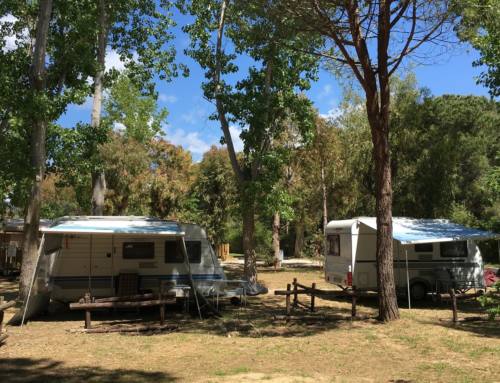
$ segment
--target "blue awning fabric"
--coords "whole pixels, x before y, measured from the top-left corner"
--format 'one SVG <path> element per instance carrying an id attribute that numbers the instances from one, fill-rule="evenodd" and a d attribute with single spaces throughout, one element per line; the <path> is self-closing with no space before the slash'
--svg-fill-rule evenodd
<path id="1" fill-rule="evenodd" d="M 393 238 L 398 241 L 403 245 L 408 244 L 424 243 L 443 242 L 470 240 L 500 239 L 500 234 L 490 232 L 466 227 L 443 219 L 419 219 L 403 218 L 393 217 Z M 372 217 L 362 217 L 357 219 L 359 222 L 375 230 L 376 230 L 376 219 Z"/>
<path id="2" fill-rule="evenodd" d="M 183 236 L 185 235 L 178 223 L 173 221 L 168 221 L 145 217 L 107 216 L 101 216 L 99 217 L 65 217 L 57 220 L 51 227 L 41 228 L 42 233 L 57 234 L 123 234 L 146 235 L 160 235 Z"/>

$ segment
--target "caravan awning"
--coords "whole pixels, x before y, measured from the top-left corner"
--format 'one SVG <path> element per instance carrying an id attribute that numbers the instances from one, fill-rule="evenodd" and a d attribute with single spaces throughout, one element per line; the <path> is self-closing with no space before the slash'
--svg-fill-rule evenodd
<path id="1" fill-rule="evenodd" d="M 45 228 L 41 228 L 42 233 L 61 234 L 124 234 L 147 235 L 161 235 L 184 236 L 184 233 L 178 223 L 173 221 L 166 221 L 152 218 L 142 217 L 109 217 L 103 216 L 101 217 L 67 217 L 57 220 L 52 226 Z"/>
<path id="2" fill-rule="evenodd" d="M 466 240 L 476 240 L 499 239 L 500 235 L 494 233 L 466 227 L 443 219 L 417 219 L 401 218 L 393 217 L 393 238 L 403 244 L 429 243 L 436 242 L 444 242 Z M 371 217 L 358 218 L 359 222 L 375 230 L 376 230 L 376 219 Z"/>

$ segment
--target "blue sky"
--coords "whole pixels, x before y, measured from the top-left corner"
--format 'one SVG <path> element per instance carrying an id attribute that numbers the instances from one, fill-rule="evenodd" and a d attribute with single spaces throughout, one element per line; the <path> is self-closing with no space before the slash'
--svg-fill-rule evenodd
<path id="1" fill-rule="evenodd" d="M 218 126 L 214 121 L 209 121 L 208 117 L 214 110 L 214 106 L 202 98 L 201 84 L 204 79 L 203 73 L 197 64 L 182 53 L 189 43 L 188 37 L 180 29 L 181 24 L 186 22 L 186 18 L 176 14 L 176 20 L 179 25 L 175 30 L 175 43 L 178 53 L 177 61 L 187 64 L 190 70 L 190 76 L 186 78 L 180 77 L 168 83 L 164 81 L 156 81 L 157 89 L 159 93 L 159 106 L 168 108 L 169 114 L 165 128 L 165 138 L 170 141 L 191 151 L 194 160 L 198 161 L 206 150 L 213 144 L 218 144 L 221 134 Z M 483 95 L 487 96 L 487 90 L 476 83 L 475 79 L 481 71 L 477 68 L 473 68 L 472 63 L 477 57 L 477 52 L 465 46 L 456 48 L 452 54 L 435 59 L 432 65 L 418 66 L 414 68 L 419 86 L 424 86 L 430 89 L 433 95 L 440 95 L 444 94 Z M 336 108 L 342 96 L 341 86 L 331 73 L 321 69 L 319 79 L 307 93 L 321 114 L 326 114 Z M 73 127 L 78 121 L 89 122 L 92 103 L 88 100 L 82 105 L 71 105 L 58 122 L 65 127 Z M 108 60 L 108 65 L 118 67 L 122 66 L 117 56 L 109 51 Z M 237 128 L 233 128 L 232 133 L 238 150 L 242 147 Z"/>

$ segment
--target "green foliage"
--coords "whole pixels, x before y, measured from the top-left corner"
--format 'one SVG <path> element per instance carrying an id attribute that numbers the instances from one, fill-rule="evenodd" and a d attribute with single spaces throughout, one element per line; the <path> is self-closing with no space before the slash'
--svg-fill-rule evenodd
<path id="1" fill-rule="evenodd" d="M 493 287 L 493 290 L 488 291 L 486 294 L 478 298 L 478 300 L 483 308 L 485 308 L 490 320 L 494 320 L 498 316 L 500 316 L 500 281 L 497 281 Z"/>
<path id="2" fill-rule="evenodd" d="M 192 187 L 192 194 L 196 201 L 198 212 L 198 222 L 205 228 L 212 243 L 217 244 L 228 242 L 228 226 L 230 216 L 236 214 L 237 190 L 227 152 L 227 150 L 212 146 L 209 151 L 205 153 L 202 160 L 198 166 L 197 175 Z"/>
<path id="3" fill-rule="evenodd" d="M 158 109 L 156 97 L 151 95 L 142 95 L 139 87 L 134 84 L 127 75 L 120 75 L 111 88 L 104 105 L 105 115 L 104 124 L 124 127 L 124 131 L 125 137 L 130 138 L 142 143 L 147 143 L 155 136 L 162 133 L 162 124 L 164 123 L 168 113 L 166 109 Z"/>
<path id="4" fill-rule="evenodd" d="M 286 129 L 289 123 L 294 123 L 305 141 L 309 139 L 314 120 L 310 101 L 299 93 L 309 88 L 309 82 L 317 77 L 317 59 L 298 49 L 289 49 L 289 43 L 293 42 L 304 49 L 315 43 L 314 39 L 297 40 L 291 21 L 280 16 L 276 7 L 271 3 L 262 1 L 232 2 L 227 6 L 224 32 L 226 52 L 222 52 L 220 57 L 222 78 L 219 88 L 214 78 L 216 67 L 216 50 L 212 38 L 218 26 L 221 1 L 213 0 L 200 0 L 191 2 L 179 1 L 178 5 L 182 11 L 195 16 L 194 22 L 182 28 L 191 37 L 191 44 L 187 52 L 205 71 L 207 80 L 203 85 L 205 97 L 210 100 L 220 99 L 230 123 L 237 124 L 242 128 L 241 137 L 244 143 L 244 148 L 241 161 L 246 184 L 239 189 L 246 195 L 258 200 L 266 205 L 273 203 L 280 204 L 283 199 L 271 200 L 265 198 L 276 186 L 281 177 L 281 164 L 286 161 L 287 151 L 283 151 L 275 142 Z M 245 57 L 249 63 L 247 75 L 235 63 L 236 57 Z M 233 77 L 238 79 L 230 82 Z"/>
<path id="5" fill-rule="evenodd" d="M 480 52 L 480 58 L 474 62 L 473 66 L 486 66 L 486 71 L 481 74 L 477 81 L 489 88 L 490 95 L 494 97 L 500 95 L 500 8 L 498 0 L 454 0 L 453 5 L 454 11 L 461 17 L 460 22 L 457 26 L 456 30 L 460 39 L 468 42 L 476 49 Z"/>
<path id="6" fill-rule="evenodd" d="M 104 165 L 99 154 L 99 148 L 109 141 L 110 128 L 103 123 L 99 128 L 94 128 L 87 124 L 78 123 L 72 130 L 55 125 L 51 125 L 48 134 L 47 151 L 48 149 L 48 163 L 47 172 L 52 173 L 57 175 L 57 185 L 61 187 L 70 187 L 74 189 L 79 208 L 83 212 L 90 213 L 91 191 L 89 186 L 91 183 L 91 174 L 104 169 Z"/>
<path id="7" fill-rule="evenodd" d="M 173 145 L 162 139 L 153 139 L 149 145 L 149 179 L 150 211 L 152 215 L 164 218 L 174 218 L 191 220 L 195 211 L 194 202 L 189 193 L 191 187 L 193 182 L 194 175 L 191 155 L 180 146 Z"/>

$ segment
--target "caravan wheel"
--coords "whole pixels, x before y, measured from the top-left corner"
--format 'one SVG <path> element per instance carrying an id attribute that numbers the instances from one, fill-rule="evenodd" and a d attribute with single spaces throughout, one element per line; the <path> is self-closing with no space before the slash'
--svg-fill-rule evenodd
<path id="1" fill-rule="evenodd" d="M 427 287 L 424 283 L 420 282 L 416 282 L 412 284 L 411 283 L 410 290 L 411 299 L 415 301 L 422 301 L 426 298 L 427 294 Z"/>

